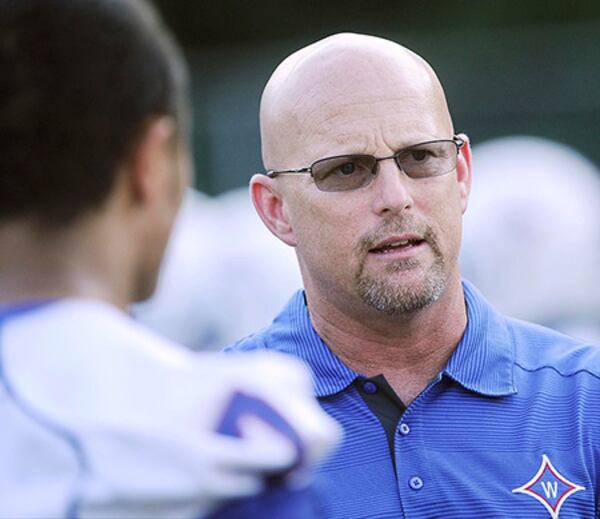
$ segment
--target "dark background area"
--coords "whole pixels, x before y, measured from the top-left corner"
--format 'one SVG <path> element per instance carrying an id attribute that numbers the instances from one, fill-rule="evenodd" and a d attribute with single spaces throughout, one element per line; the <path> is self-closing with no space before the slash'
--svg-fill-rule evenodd
<path id="1" fill-rule="evenodd" d="M 183 46 L 192 68 L 195 128 L 196 186 L 212 195 L 246 184 L 252 173 L 262 170 L 258 124 L 258 110 L 261 91 L 270 74 L 280 61 L 296 49 L 332 33 L 343 31 L 363 32 L 393 39 L 419 53 L 433 65 L 445 87 L 456 130 L 468 133 L 475 144 L 496 136 L 523 134 L 544 136 L 572 146 L 600 165 L 600 2 L 593 0 L 528 0 L 398 1 L 384 0 L 367 2 L 355 0 L 314 1 L 156 0 L 156 4 Z"/>

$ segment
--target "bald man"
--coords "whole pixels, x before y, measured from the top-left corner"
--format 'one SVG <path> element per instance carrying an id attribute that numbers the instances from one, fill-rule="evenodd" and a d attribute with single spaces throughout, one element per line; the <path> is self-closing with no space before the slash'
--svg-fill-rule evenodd
<path id="1" fill-rule="evenodd" d="M 469 138 L 455 132 L 440 82 L 430 66 L 416 54 L 391 41 L 362 35 L 339 34 L 310 45 L 285 59 L 268 82 L 261 103 L 261 134 L 266 174 L 252 177 L 251 194 L 258 214 L 273 234 L 296 250 L 304 284 L 269 328 L 236 343 L 229 350 L 275 349 L 304 359 L 314 371 L 316 394 L 325 410 L 342 423 L 346 434 L 342 446 L 321 468 L 318 484 L 323 497 L 322 516 L 329 518 L 429 518 L 580 517 L 594 518 L 598 512 L 600 457 L 600 348 L 580 344 L 553 331 L 507 318 L 496 312 L 470 283 L 462 281 L 458 264 L 462 217 L 466 210 L 472 177 Z"/>

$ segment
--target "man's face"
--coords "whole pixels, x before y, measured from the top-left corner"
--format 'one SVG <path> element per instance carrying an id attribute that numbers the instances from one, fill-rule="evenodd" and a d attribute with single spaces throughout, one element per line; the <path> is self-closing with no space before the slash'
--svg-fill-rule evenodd
<path id="1" fill-rule="evenodd" d="M 352 306 L 359 300 L 378 310 L 389 314 L 414 312 L 438 300 L 452 276 L 457 276 L 462 214 L 466 206 L 469 179 L 464 162 L 456 169 L 443 176 L 415 179 L 407 177 L 391 159 L 380 162 L 377 176 L 368 186 L 351 191 L 335 192 L 319 191 L 310 177 L 282 177 L 277 181 L 284 182 L 284 200 L 293 229 L 299 259 L 307 286 L 312 285 L 328 297 L 339 298 Z M 407 86 L 398 94 L 390 82 L 389 88 L 380 85 L 371 96 L 368 92 L 325 100 L 306 116 L 297 155 L 290 157 L 289 167 L 306 166 L 320 158 L 351 153 L 366 153 L 381 157 L 390 155 L 402 148 L 424 141 L 453 138 L 448 116 L 432 105 L 430 96 L 420 94 L 418 86 L 412 90 Z"/>

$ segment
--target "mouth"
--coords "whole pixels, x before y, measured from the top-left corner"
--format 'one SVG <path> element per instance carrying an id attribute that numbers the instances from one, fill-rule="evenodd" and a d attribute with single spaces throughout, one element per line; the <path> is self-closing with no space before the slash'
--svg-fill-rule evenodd
<path id="1" fill-rule="evenodd" d="M 425 244 L 425 240 L 423 238 L 416 236 L 407 236 L 405 237 L 395 237 L 387 239 L 377 244 L 373 248 L 369 249 L 369 254 L 384 255 L 394 255 L 397 253 L 401 253 L 410 251 L 420 247 Z"/>

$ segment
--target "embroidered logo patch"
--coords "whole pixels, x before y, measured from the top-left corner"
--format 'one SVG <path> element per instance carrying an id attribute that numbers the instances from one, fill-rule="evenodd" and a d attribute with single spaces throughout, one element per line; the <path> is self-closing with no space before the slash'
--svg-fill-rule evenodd
<path id="1" fill-rule="evenodd" d="M 585 490 L 585 487 L 575 484 L 559 473 L 557 469 L 553 466 L 548 456 L 543 454 L 541 466 L 531 480 L 519 487 L 512 490 L 513 493 L 522 493 L 531 496 L 540 502 L 548 511 L 552 519 L 559 519 L 559 513 L 562 506 L 569 497 L 580 490 Z"/>

